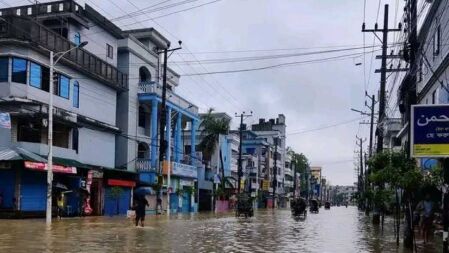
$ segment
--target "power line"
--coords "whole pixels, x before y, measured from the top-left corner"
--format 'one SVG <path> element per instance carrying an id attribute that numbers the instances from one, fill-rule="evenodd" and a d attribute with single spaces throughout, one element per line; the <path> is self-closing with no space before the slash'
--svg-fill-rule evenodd
<path id="1" fill-rule="evenodd" d="M 360 56 L 364 54 L 362 53 L 352 53 L 354 54 L 349 54 L 319 59 L 292 62 L 273 65 L 263 67 L 253 68 L 241 69 L 229 70 L 221 71 L 217 71 L 198 73 L 185 73 L 180 75 L 185 76 L 207 75 L 217 74 L 222 74 L 235 73 L 246 72 L 257 71 L 276 68 L 285 67 L 304 64 L 317 63 L 326 61 L 341 60 L 345 59 L 352 58 L 355 56 Z M 369 51 L 368 53 L 374 52 L 380 50 Z"/>
<path id="2" fill-rule="evenodd" d="M 338 126 L 348 124 L 354 122 L 359 121 L 366 118 L 367 116 L 363 117 L 361 117 L 353 119 L 346 121 L 341 122 L 330 125 L 328 125 L 316 128 L 308 129 L 300 131 L 287 133 L 286 135 L 294 135 L 317 131 L 326 129 Z"/>

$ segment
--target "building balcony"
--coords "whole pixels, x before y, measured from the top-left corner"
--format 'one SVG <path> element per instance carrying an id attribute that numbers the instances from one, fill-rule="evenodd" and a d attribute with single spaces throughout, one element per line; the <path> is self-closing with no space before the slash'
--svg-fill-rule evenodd
<path id="1" fill-rule="evenodd" d="M 190 102 L 178 95 L 171 91 L 167 89 L 167 104 L 179 109 L 185 110 L 186 111 L 192 115 L 198 115 L 198 107 L 194 105 Z M 140 82 L 138 88 L 138 94 L 141 95 L 155 95 L 160 98 L 162 97 L 162 85 L 159 84 L 155 82 Z"/>
<path id="2" fill-rule="evenodd" d="M 156 168 L 152 168 L 151 164 L 151 160 L 149 159 L 137 159 L 135 163 L 135 167 L 137 172 L 156 172 Z"/>
<path id="3" fill-rule="evenodd" d="M 28 17 L 14 16 L 9 16 L 3 15 L 0 21 L 0 44 L 11 44 L 15 45 L 20 44 L 30 47 L 45 54 L 49 54 L 49 51 L 58 52 L 64 52 L 76 46 L 76 45 L 60 35 L 52 31 L 43 25 L 40 24 Z M 119 90 L 127 90 L 128 86 L 128 79 L 127 75 L 121 72 L 114 66 L 101 59 L 94 54 L 87 51 L 81 48 L 76 48 L 66 54 L 61 58 L 61 62 L 76 69 L 81 72 L 108 85 L 109 86 Z"/>
<path id="4" fill-rule="evenodd" d="M 288 175 L 293 176 L 293 171 L 289 168 L 284 168 L 284 174 Z"/>

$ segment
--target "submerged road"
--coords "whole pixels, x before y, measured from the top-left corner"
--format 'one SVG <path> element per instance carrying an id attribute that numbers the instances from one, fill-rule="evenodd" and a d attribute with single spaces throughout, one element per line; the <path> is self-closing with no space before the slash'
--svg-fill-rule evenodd
<path id="1" fill-rule="evenodd" d="M 252 218 L 235 218 L 232 213 L 221 215 L 206 213 L 165 217 L 147 216 L 145 228 L 135 228 L 131 221 L 122 217 L 103 217 L 71 218 L 54 221 L 51 229 L 47 229 L 44 220 L 0 220 L 0 252 L 12 253 L 65 252 L 93 252 L 97 253 L 124 252 L 340 252 L 344 253 L 355 252 L 408 252 L 396 247 L 392 220 L 387 218 L 383 235 L 380 229 L 372 226 L 368 217 L 354 207 L 332 207 L 331 210 L 320 209 L 318 214 L 310 214 L 304 219 L 293 219 L 289 210 L 258 210 Z M 420 248 L 418 252 L 440 252 L 441 250 L 430 244 Z"/>

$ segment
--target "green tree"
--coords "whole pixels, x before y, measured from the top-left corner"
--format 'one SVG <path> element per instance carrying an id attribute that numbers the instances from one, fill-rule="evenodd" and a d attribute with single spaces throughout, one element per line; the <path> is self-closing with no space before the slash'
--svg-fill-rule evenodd
<path id="1" fill-rule="evenodd" d="M 208 113 L 201 117 L 200 129 L 202 129 L 201 134 L 201 141 L 199 144 L 199 150 L 202 151 L 204 160 L 210 161 L 212 155 L 216 150 L 219 139 L 220 133 L 225 135 L 229 133 L 230 125 L 230 120 L 225 118 L 218 118 L 213 114 L 214 108 L 209 108 Z"/>

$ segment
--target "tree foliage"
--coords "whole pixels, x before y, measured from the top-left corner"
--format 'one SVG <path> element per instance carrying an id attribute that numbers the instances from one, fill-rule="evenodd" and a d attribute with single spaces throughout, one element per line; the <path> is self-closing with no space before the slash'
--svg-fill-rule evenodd
<path id="1" fill-rule="evenodd" d="M 199 145 L 199 149 L 202 151 L 204 159 L 207 161 L 210 161 L 211 157 L 215 150 L 219 139 L 219 134 L 228 134 L 230 127 L 230 120 L 225 118 L 219 118 L 213 115 L 214 108 L 210 108 L 207 114 L 202 117 L 200 127 L 203 129 L 201 133 L 201 137 L 202 139 Z"/>

